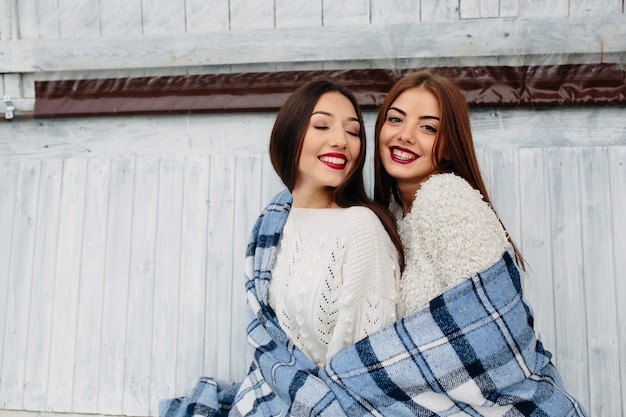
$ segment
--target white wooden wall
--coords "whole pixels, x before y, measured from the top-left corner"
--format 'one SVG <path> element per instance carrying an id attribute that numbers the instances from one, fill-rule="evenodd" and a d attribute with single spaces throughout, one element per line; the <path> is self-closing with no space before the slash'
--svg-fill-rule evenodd
<path id="1" fill-rule="evenodd" d="M 155 416 L 159 399 L 188 394 L 196 378 L 203 375 L 240 380 L 249 365 L 244 333 L 243 256 L 250 229 L 262 207 L 280 187 L 269 163 L 265 149 L 275 114 L 261 113 L 35 120 L 23 117 L 32 111 L 36 80 L 313 69 L 481 65 L 529 65 L 610 62 L 624 63 L 626 52 L 626 24 L 622 0 L 342 0 L 276 0 L 258 3 L 245 0 L 86 0 L 0 0 L 0 94 L 12 96 L 17 118 L 0 124 L 0 417 L 115 415 Z M 622 300 L 625 292 L 626 224 L 626 108 L 620 107 L 473 110 L 472 117 L 479 155 L 495 206 L 531 267 L 524 286 L 535 312 L 538 330 L 570 389 L 593 416 L 617 417 L 626 413 L 626 313 Z M 370 141 L 375 114 L 366 112 Z"/>
<path id="2" fill-rule="evenodd" d="M 12 409 L 117 415 L 156 415 L 159 399 L 188 394 L 196 378 L 204 374 L 235 380 L 243 377 L 249 362 L 244 333 L 243 255 L 249 232 L 261 208 L 280 187 L 268 161 L 266 149 L 274 114 L 249 114 L 83 119 L 31 121 L 0 125 L 0 306 L 0 362 L 0 415 L 16 415 Z M 624 269 L 626 190 L 626 109 L 598 109 L 473 111 L 472 117 L 481 164 L 497 210 L 531 266 L 526 282 L 527 295 L 536 314 L 537 328 L 547 348 L 552 352 L 568 387 L 595 416 L 620 416 L 624 400 L 625 314 L 620 295 L 626 294 L 619 272 Z M 375 114 L 367 112 L 368 133 L 371 139 Z M 595 133 L 588 134 L 588 121 L 594 120 Z M 159 135 L 145 134 L 148 125 Z"/>
<path id="3" fill-rule="evenodd" d="M 305 69 L 410 68 L 426 66 L 510 65 L 514 66 L 577 63 L 624 63 L 626 58 L 626 17 L 622 0 L 272 0 L 254 2 L 249 0 L 0 0 L 0 93 L 11 97 L 17 113 L 32 113 L 35 98 L 34 82 L 40 80 L 127 77 Z"/>
<path id="4" fill-rule="evenodd" d="M 155 415 L 159 399 L 184 393 L 202 373 L 240 379 L 250 362 L 245 353 L 243 261 L 248 234 L 265 201 L 279 189 L 265 153 L 271 115 L 184 117 L 76 120 L 14 123 L 0 141 L 0 303 L 0 346 L 1 408 L 9 410 L 46 410 L 62 412 L 137 415 Z M 160 135 L 145 134 L 146 124 L 158 127 Z"/>

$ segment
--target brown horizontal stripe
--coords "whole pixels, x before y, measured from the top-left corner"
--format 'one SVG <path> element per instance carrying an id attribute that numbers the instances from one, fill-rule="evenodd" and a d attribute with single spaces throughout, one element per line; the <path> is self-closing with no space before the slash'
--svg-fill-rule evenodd
<path id="1" fill-rule="evenodd" d="M 299 85 L 314 79 L 328 78 L 345 85 L 352 90 L 363 108 L 376 108 L 395 81 L 413 70 L 366 69 L 362 70 L 326 70 L 146 77 L 113 79 L 41 81 L 35 83 L 36 98 L 34 117 L 44 117 L 205 112 L 276 111 Z M 626 80 L 624 67 L 617 64 L 579 64 L 581 65 L 460 67 L 430 68 L 434 72 L 446 74 L 457 82 L 471 107 L 486 106 L 508 106 L 601 105 L 626 104 Z"/>

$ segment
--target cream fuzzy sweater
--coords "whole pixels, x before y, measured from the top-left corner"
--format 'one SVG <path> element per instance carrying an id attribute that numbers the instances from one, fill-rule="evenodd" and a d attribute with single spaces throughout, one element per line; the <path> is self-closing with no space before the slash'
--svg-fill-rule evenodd
<path id="1" fill-rule="evenodd" d="M 415 199 L 409 213 L 403 217 L 403 209 L 393 201 L 390 208 L 398 220 L 398 227 L 405 253 L 406 266 L 401 278 L 398 304 L 398 316 L 404 317 L 435 297 L 495 263 L 510 247 L 506 234 L 492 208 L 484 201 L 480 192 L 474 189 L 462 178 L 454 174 L 438 174 L 430 177 L 415 194 Z"/>
<path id="2" fill-rule="evenodd" d="M 316 363 L 325 363 L 336 353 L 371 333 L 379 330 L 396 320 L 397 287 L 400 276 L 397 251 L 379 219 L 372 211 L 364 207 L 352 207 L 335 209 L 318 209 L 292 208 L 287 219 L 278 247 L 269 288 L 269 303 L 277 316 L 280 326 L 295 344 Z"/>

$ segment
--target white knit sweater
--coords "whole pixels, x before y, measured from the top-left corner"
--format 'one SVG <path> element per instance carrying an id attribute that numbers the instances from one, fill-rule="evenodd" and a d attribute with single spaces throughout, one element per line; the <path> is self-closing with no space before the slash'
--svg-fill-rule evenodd
<path id="1" fill-rule="evenodd" d="M 381 329 L 396 320 L 397 287 L 400 276 L 397 251 L 379 219 L 372 211 L 364 207 L 318 209 L 292 208 L 280 239 L 269 289 L 269 300 L 282 328 L 294 343 L 316 363 L 325 363 L 336 353 L 371 333 Z"/>
<path id="2" fill-rule="evenodd" d="M 406 266 L 401 279 L 398 306 L 398 316 L 404 317 L 435 297 L 495 263 L 510 246 L 505 233 L 494 211 L 482 198 L 480 192 L 474 189 L 462 178 L 454 174 L 438 174 L 430 177 L 417 192 L 410 212 L 403 217 L 402 208 L 393 201 L 390 208 L 398 220 L 398 227 L 405 253 Z"/>

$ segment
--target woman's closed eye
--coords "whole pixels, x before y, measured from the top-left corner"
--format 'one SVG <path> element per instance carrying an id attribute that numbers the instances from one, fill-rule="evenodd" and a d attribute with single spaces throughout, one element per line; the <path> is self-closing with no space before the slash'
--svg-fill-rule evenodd
<path id="1" fill-rule="evenodd" d="M 347 133 L 352 136 L 356 137 L 360 137 L 361 126 L 359 122 L 356 120 L 352 120 L 344 122 L 343 127 L 346 133 Z"/>

